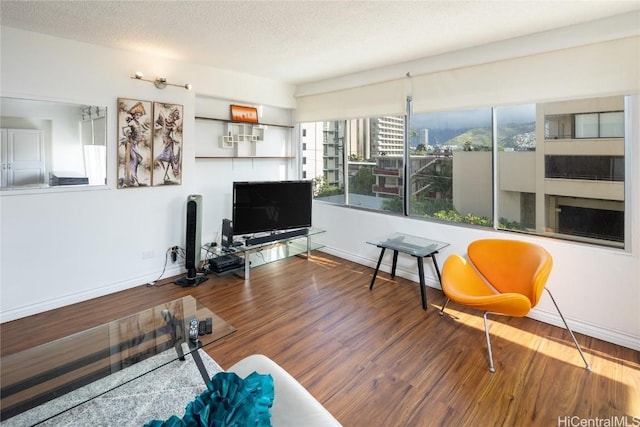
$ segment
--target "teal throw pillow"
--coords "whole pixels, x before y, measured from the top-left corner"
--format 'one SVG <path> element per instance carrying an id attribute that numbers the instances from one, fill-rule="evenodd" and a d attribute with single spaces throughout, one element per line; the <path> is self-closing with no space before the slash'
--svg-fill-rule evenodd
<path id="1" fill-rule="evenodd" d="M 234 373 L 230 372 L 220 372 L 215 375 L 207 385 L 207 389 L 186 406 L 185 415 L 181 418 L 174 415 L 165 421 L 154 420 L 146 424 L 145 427 L 193 427 L 197 426 L 210 427 L 264 427 L 271 426 L 270 419 L 271 415 L 270 410 L 273 404 L 274 394 L 273 378 L 269 374 L 265 375 L 254 372 L 248 376 L 244 380 Z"/>

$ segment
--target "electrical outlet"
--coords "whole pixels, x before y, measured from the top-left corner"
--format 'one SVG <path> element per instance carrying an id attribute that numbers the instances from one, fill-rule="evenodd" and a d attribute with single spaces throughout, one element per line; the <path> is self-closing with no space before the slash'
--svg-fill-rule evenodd
<path id="1" fill-rule="evenodd" d="M 172 263 L 175 263 L 177 260 L 177 246 L 173 246 L 171 249 L 171 259 Z"/>

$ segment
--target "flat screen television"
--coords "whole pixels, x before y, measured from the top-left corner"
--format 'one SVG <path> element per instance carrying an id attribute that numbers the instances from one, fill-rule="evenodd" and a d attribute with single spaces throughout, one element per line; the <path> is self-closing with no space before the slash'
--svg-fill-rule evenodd
<path id="1" fill-rule="evenodd" d="M 257 233 L 306 228 L 311 227 L 312 215 L 312 181 L 269 181 L 233 182 L 233 199 L 232 226 L 234 235 L 251 235 Z"/>

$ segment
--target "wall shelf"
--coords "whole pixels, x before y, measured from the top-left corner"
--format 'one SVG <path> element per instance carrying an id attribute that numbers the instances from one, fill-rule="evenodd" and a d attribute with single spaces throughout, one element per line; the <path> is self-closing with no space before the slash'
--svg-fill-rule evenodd
<path id="1" fill-rule="evenodd" d="M 227 119 L 214 118 L 201 116 L 195 116 L 195 120 L 205 120 L 216 121 L 226 123 L 243 124 L 247 124 L 253 126 L 267 126 L 280 127 L 284 128 L 293 129 L 295 126 L 278 124 L 262 123 L 248 123 L 238 122 Z"/>
<path id="2" fill-rule="evenodd" d="M 272 123 L 252 123 L 223 119 L 221 111 L 228 109 L 228 104 L 221 102 L 219 106 L 209 101 L 202 106 L 203 112 L 196 116 L 196 159 L 284 159 L 288 160 L 295 159 L 295 151 L 292 146 L 294 126 L 281 124 L 291 121 L 291 111 L 265 106 L 264 113 L 264 118 Z"/>
<path id="3" fill-rule="evenodd" d="M 195 159 L 294 159 L 296 156 L 195 156 Z"/>
<path id="4" fill-rule="evenodd" d="M 246 123 L 239 123 L 227 122 L 224 126 L 224 134 L 220 136 L 220 147 L 224 149 L 233 149 L 236 156 L 257 156 L 257 144 L 264 142 L 265 129 L 257 125 Z"/>

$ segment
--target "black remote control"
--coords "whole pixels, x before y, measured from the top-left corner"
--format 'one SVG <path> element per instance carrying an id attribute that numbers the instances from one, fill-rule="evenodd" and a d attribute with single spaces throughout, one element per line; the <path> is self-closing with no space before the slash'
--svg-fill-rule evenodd
<path id="1" fill-rule="evenodd" d="M 211 317 L 207 317 L 206 320 L 206 334 L 211 334 L 213 331 L 212 319 Z"/>
<path id="2" fill-rule="evenodd" d="M 192 341 L 198 341 L 198 335 L 199 323 L 198 318 L 194 317 L 190 320 L 189 329 L 189 339 Z"/>
<path id="3" fill-rule="evenodd" d="M 206 322 L 205 320 L 201 320 L 199 323 L 198 331 L 198 335 L 204 335 L 206 330 Z"/>

